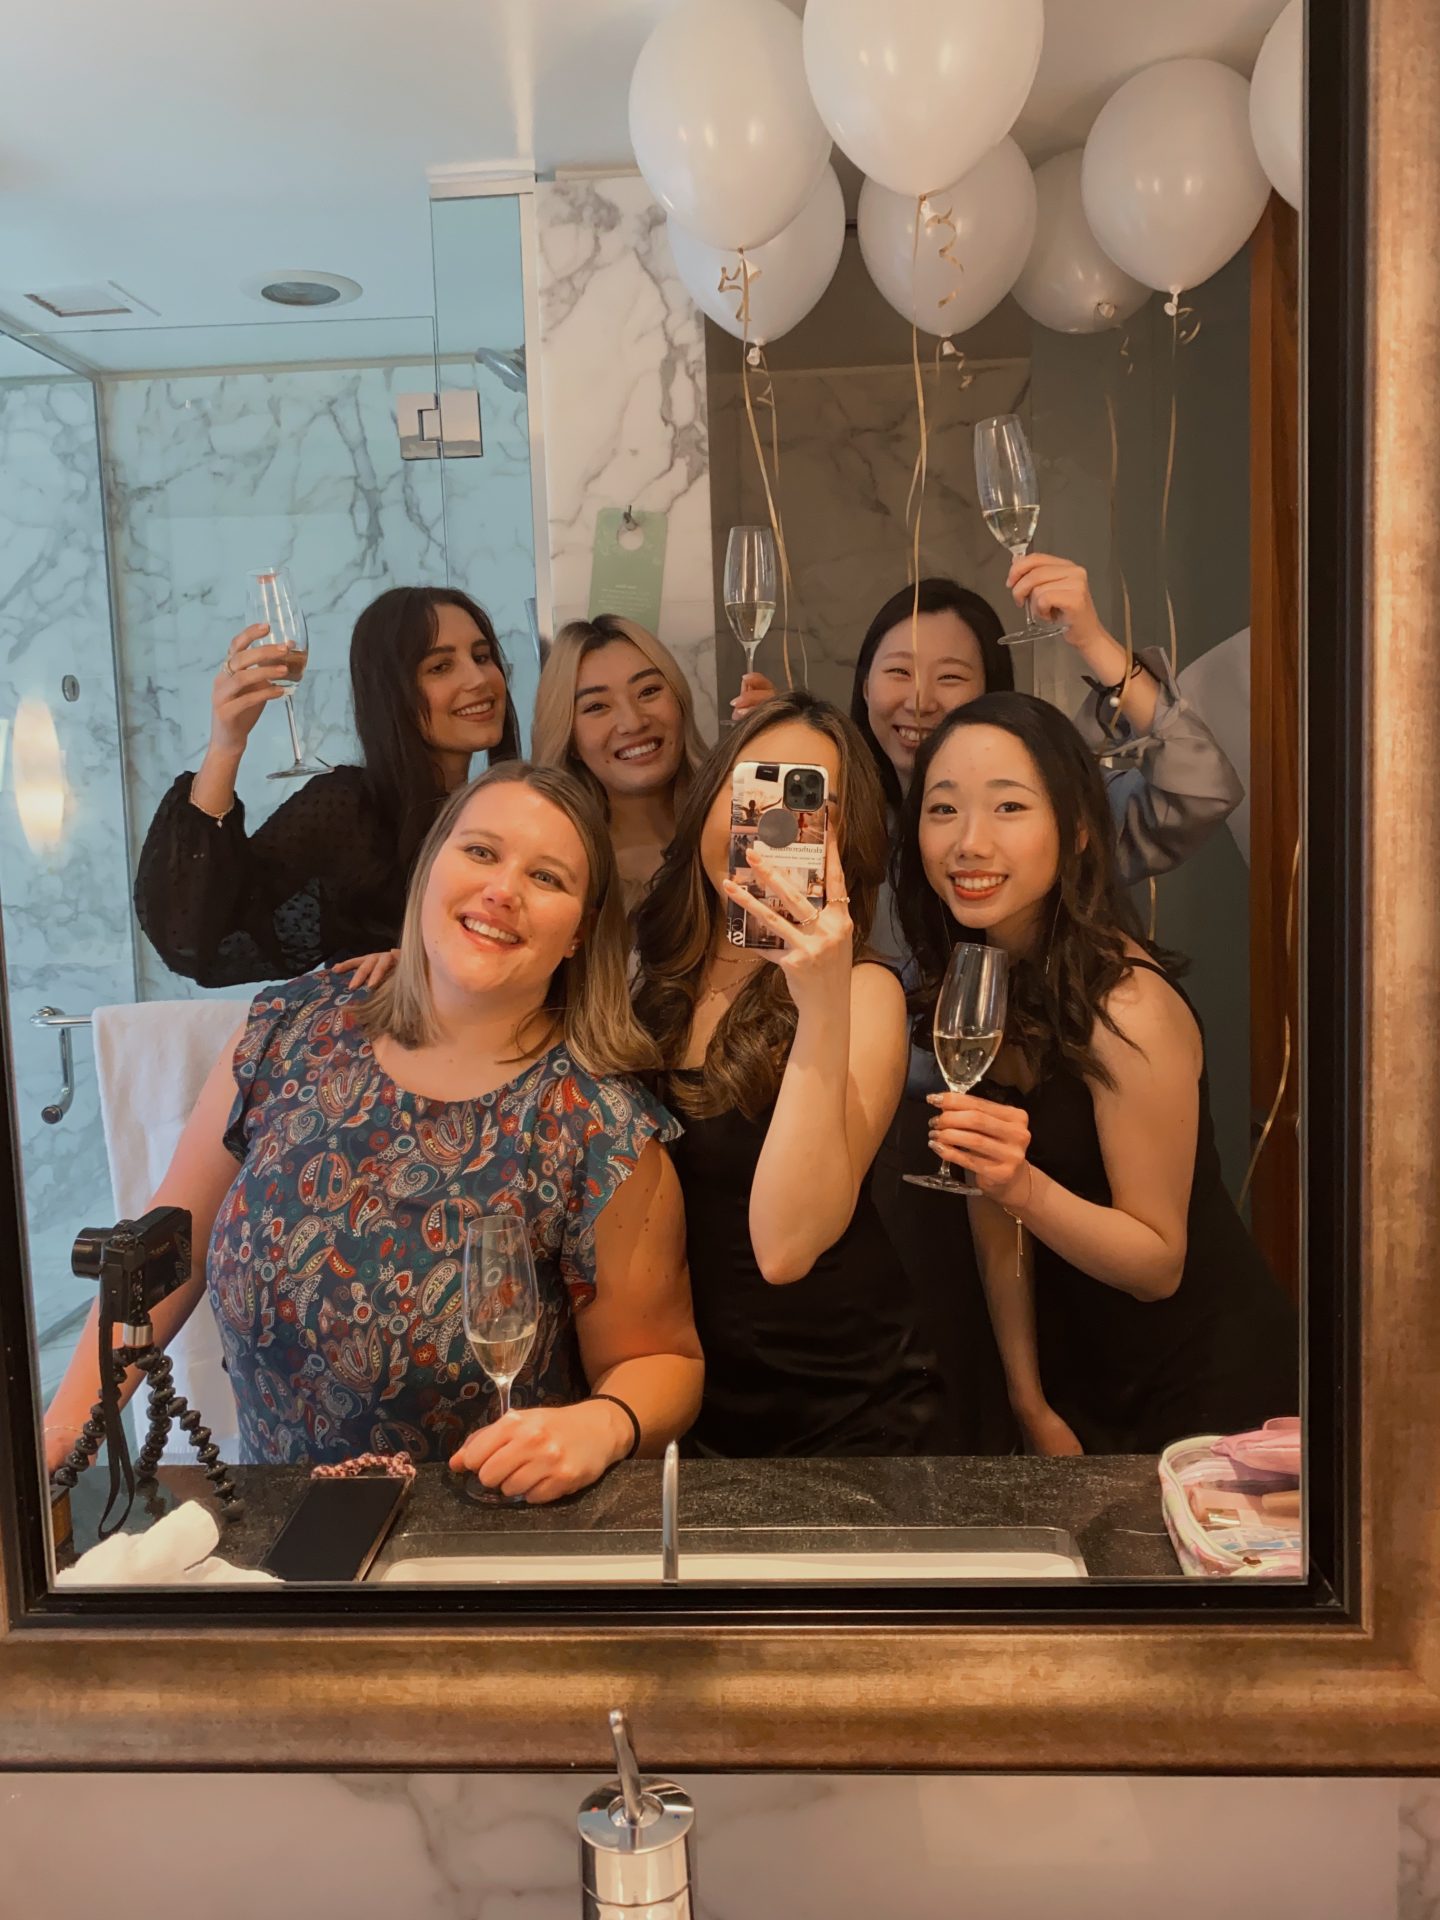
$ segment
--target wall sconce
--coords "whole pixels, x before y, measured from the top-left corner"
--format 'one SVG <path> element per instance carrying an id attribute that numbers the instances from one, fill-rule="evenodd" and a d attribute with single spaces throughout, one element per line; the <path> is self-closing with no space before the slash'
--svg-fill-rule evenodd
<path id="1" fill-rule="evenodd" d="M 12 748 L 15 796 L 22 831 L 33 854 L 52 852 L 63 840 L 68 792 L 61 749 L 53 716 L 45 701 L 28 696 L 20 701 L 14 722 Z"/>

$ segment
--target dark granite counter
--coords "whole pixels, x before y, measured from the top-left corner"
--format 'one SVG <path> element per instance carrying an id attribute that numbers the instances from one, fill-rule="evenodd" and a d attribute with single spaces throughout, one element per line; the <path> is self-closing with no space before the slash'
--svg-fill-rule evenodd
<path id="1" fill-rule="evenodd" d="M 752 1529 L 793 1531 L 793 1546 L 805 1547 L 808 1533 L 843 1529 L 850 1545 L 881 1546 L 885 1530 L 961 1527 L 1054 1528 L 1070 1535 L 1092 1576 L 1100 1578 L 1176 1577 L 1180 1572 L 1161 1517 L 1156 1462 L 1148 1456 L 1101 1456 L 1063 1460 L 987 1457 L 683 1462 L 680 1474 L 680 1548 L 699 1530 L 715 1538 Z M 616 1466 L 593 1488 L 547 1507 L 482 1506 L 466 1498 L 443 1467 L 423 1468 L 378 1566 L 399 1558 L 483 1550 L 501 1535 L 517 1544 L 571 1535 L 660 1535 L 660 1463 L 637 1461 Z M 237 1565 L 258 1565 L 309 1483 L 307 1468 L 236 1469 L 246 1512 L 223 1529 L 218 1553 Z M 162 1468 L 160 1489 L 137 1500 L 126 1530 L 143 1529 L 180 1500 L 210 1495 L 198 1468 Z M 72 1497 L 76 1550 L 92 1543 L 105 1492 L 103 1469 L 86 1474 Z"/>

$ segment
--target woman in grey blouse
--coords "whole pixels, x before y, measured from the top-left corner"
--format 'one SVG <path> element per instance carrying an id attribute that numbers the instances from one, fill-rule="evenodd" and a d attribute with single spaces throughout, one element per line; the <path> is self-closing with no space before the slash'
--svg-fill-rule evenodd
<path id="1" fill-rule="evenodd" d="M 1170 871 L 1193 854 L 1244 798 L 1239 776 L 1206 723 L 1181 694 L 1163 648 L 1137 650 L 1127 672 L 1126 648 L 1105 629 L 1096 612 L 1084 570 L 1066 559 L 1035 553 L 1017 562 L 1007 581 L 1019 602 L 1034 594 L 1037 614 L 1062 621 L 1092 689 L 1075 723 L 1100 760 L 1116 827 L 1118 869 L 1126 885 Z M 921 742 L 947 712 L 987 692 L 1014 688 L 1011 654 L 999 641 L 1005 627 L 986 600 L 950 579 L 931 578 L 920 581 L 918 619 L 915 588 L 903 587 L 880 608 L 866 632 L 856 664 L 850 711 L 874 755 L 892 815 L 898 811 Z M 880 903 L 872 939 L 879 950 L 897 959 L 905 956 L 887 893 Z"/>

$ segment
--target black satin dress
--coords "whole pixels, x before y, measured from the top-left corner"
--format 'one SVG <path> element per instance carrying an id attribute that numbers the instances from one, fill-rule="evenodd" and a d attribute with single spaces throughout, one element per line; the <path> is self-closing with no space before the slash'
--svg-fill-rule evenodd
<path id="1" fill-rule="evenodd" d="M 940 1399 L 938 1381 L 923 1345 L 906 1276 L 880 1224 L 866 1180 L 847 1230 L 802 1279 L 784 1286 L 767 1283 L 752 1254 L 748 1217 L 750 1191 L 771 1115 L 752 1121 L 733 1111 L 710 1118 L 684 1118 L 684 1135 L 669 1148 L 683 1188 L 695 1320 L 707 1366 L 702 1407 L 685 1445 L 694 1454 L 739 1458 L 826 1455 L 896 1455 L 931 1451 Z"/>

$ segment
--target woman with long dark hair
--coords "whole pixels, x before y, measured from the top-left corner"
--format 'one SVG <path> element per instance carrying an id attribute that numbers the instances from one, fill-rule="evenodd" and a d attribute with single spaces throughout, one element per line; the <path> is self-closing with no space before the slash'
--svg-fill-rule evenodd
<path id="1" fill-rule="evenodd" d="M 1037 1451 L 1156 1451 L 1185 1434 L 1240 1431 L 1297 1408 L 1297 1323 L 1224 1189 L 1211 1128 L 1202 1032 L 1168 959 L 1144 940 L 1116 869 L 1109 811 L 1095 760 L 1071 723 L 1047 702 L 1014 693 L 990 694 L 950 712 L 920 749 L 902 821 L 897 890 L 923 1027 L 955 939 L 988 941 L 1009 954 L 1010 990 L 1003 1046 L 980 1092 L 932 1094 L 932 1144 L 943 1159 L 970 1171 L 985 1197 L 968 1203 L 981 1272 L 1016 1420 Z M 955 1200 L 941 1197 L 933 1259 L 952 1268 Z"/>
<path id="2" fill-rule="evenodd" d="M 213 686 L 211 738 L 198 773 L 181 773 L 158 808 L 141 852 L 133 897 L 140 924 L 167 967 L 210 988 L 295 976 L 323 963 L 390 950 L 398 939 L 408 873 L 445 795 L 466 783 L 473 755 L 484 751 L 492 762 L 516 756 L 519 742 L 498 641 L 489 616 L 469 595 L 451 587 L 398 587 L 383 593 L 357 618 L 350 647 L 351 683 L 361 762 L 312 777 L 249 836 L 234 785 L 249 737 L 263 707 L 281 694 L 275 676 L 285 649 L 261 644 L 267 629 L 254 625 L 235 636 Z"/>
<path id="3" fill-rule="evenodd" d="M 903 994 L 892 972 L 868 958 L 869 927 L 887 851 L 883 811 L 873 767 L 850 722 L 834 707 L 799 689 L 771 700 L 739 721 L 699 767 L 681 804 L 671 847 L 635 922 L 640 965 L 635 1011 L 662 1053 L 661 1095 L 686 1128 L 673 1150 L 684 1200 L 696 1322 L 706 1359 L 705 1393 L 691 1440 L 698 1451 L 725 1456 L 906 1453 L 925 1446 L 937 1396 L 918 1339 L 904 1274 L 884 1235 L 869 1196 L 870 1166 L 900 1094 L 907 1054 Z M 751 873 L 787 910 L 778 913 L 731 877 L 732 773 L 739 762 L 749 760 L 823 766 L 831 794 L 824 900 L 800 899 L 755 849 L 748 854 Z M 730 944 L 725 915 L 734 901 L 776 940 L 765 950 Z"/>
<path id="4" fill-rule="evenodd" d="M 1032 554 L 1016 562 L 1007 581 L 1017 601 L 1032 599 L 1039 615 L 1064 622 L 1066 640 L 1082 662 L 1093 693 L 1075 722 L 1094 752 L 1116 755 L 1103 774 L 1120 876 L 1127 884 L 1168 871 L 1188 858 L 1244 797 L 1239 778 L 1205 722 L 1181 696 L 1163 648 L 1143 649 L 1127 664 L 1126 649 L 1102 626 L 1082 567 L 1055 556 Z M 988 692 L 1013 690 L 1012 652 L 1001 644 L 1002 620 L 980 595 L 948 578 L 929 578 L 895 592 L 875 614 L 861 644 L 854 675 L 850 713 L 871 751 L 893 817 L 898 815 L 921 746 L 948 713 Z M 888 953 L 900 952 L 887 898 L 882 900 L 876 940 Z"/>

